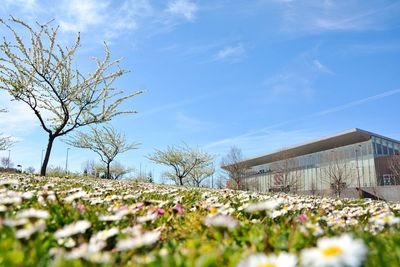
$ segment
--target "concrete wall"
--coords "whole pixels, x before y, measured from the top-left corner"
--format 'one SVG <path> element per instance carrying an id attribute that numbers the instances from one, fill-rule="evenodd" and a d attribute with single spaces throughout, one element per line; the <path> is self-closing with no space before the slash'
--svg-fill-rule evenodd
<path id="1" fill-rule="evenodd" d="M 392 186 L 388 186 L 366 187 L 362 187 L 362 190 L 367 193 L 363 193 L 368 197 L 368 194 L 375 196 L 380 199 L 386 200 L 387 201 L 391 201 L 400 202 L 400 185 L 396 185 Z M 354 188 L 347 188 L 341 193 L 341 197 L 346 198 L 359 198 L 359 192 Z M 335 194 L 330 190 L 317 190 L 313 195 L 322 196 L 328 196 L 335 197 Z M 298 194 L 312 195 L 312 191 L 302 191 Z"/>

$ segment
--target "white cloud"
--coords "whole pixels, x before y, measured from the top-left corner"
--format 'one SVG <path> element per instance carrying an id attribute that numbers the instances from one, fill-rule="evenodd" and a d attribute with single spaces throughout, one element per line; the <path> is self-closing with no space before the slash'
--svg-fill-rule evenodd
<path id="1" fill-rule="evenodd" d="M 88 27 L 100 24 L 105 22 L 107 12 L 106 10 L 109 5 L 109 3 L 105 1 L 87 0 L 71 0 L 64 2 L 61 6 L 63 10 L 62 16 L 65 18 L 60 19 L 60 25 L 62 30 L 75 32 L 78 31 L 85 31 Z"/>
<path id="2" fill-rule="evenodd" d="M 328 67 L 322 64 L 319 60 L 315 59 L 314 61 L 313 59 L 313 63 L 316 68 L 320 71 L 328 74 L 334 74 Z"/>
<path id="3" fill-rule="evenodd" d="M 5 0 L 4 3 L 7 6 L 13 6 L 17 7 L 25 13 L 33 13 L 38 11 L 39 7 L 39 6 L 36 0 Z"/>
<path id="4" fill-rule="evenodd" d="M 174 15 L 180 16 L 185 18 L 186 20 L 193 21 L 198 10 L 198 8 L 197 4 L 188 0 L 172 0 L 168 2 L 167 11 L 168 12 Z"/>
<path id="5" fill-rule="evenodd" d="M 202 95 L 194 96 L 190 98 L 184 99 L 176 102 L 172 102 L 168 104 L 162 105 L 156 104 L 156 107 L 141 111 L 135 116 L 132 118 L 140 118 L 156 114 L 163 112 L 177 109 L 185 106 L 194 104 L 195 103 L 211 97 L 215 97 L 219 92 L 215 91 L 212 93 L 210 93 Z"/>
<path id="6" fill-rule="evenodd" d="M 113 15 L 108 17 L 106 22 L 107 26 L 105 28 L 106 38 L 108 39 L 116 37 L 125 32 L 139 29 L 140 25 L 139 21 L 141 18 L 150 17 L 154 15 L 154 11 L 151 5 L 148 0 L 127 0 L 118 8 L 113 13 Z"/>
<path id="7" fill-rule="evenodd" d="M 241 59 L 245 54 L 245 49 L 243 45 L 243 44 L 240 43 L 233 46 L 226 46 L 217 52 L 214 59 L 217 60 L 235 62 Z"/>
<path id="8" fill-rule="evenodd" d="M 393 3 L 381 1 L 364 3 L 363 1 L 353 0 L 347 1 L 273 1 L 281 8 L 283 21 L 282 28 L 284 31 L 298 34 L 307 33 L 316 33 L 330 31 L 360 31 L 374 29 L 379 29 L 382 27 L 386 27 L 384 22 L 396 17 L 399 11 L 399 3 Z"/>
<path id="9" fill-rule="evenodd" d="M 24 103 L 16 101 L 12 101 L 9 95 L 5 92 L 0 92 L 0 107 L 5 108 L 9 111 L 6 113 L 0 113 L 0 129 L 4 134 L 16 136 L 17 135 L 23 135 L 27 134 L 31 131 L 38 126 L 38 121 L 36 117 L 27 105 Z"/>
<path id="10" fill-rule="evenodd" d="M 264 95 L 258 98 L 268 103 L 281 103 L 283 98 L 286 103 L 292 101 L 298 101 L 299 99 L 306 100 L 311 100 L 314 94 L 313 84 L 320 75 L 327 74 L 334 74 L 328 67 L 324 65 L 316 58 L 315 54 L 317 54 L 316 49 L 312 49 L 312 50 L 301 53 L 291 61 L 279 72 L 269 77 L 264 81 L 262 83 L 262 87 L 265 88 L 263 93 Z"/>
<path id="11" fill-rule="evenodd" d="M 214 126 L 210 123 L 197 119 L 193 117 L 188 116 L 181 112 L 177 112 L 175 116 L 175 119 L 177 127 L 181 130 L 195 132 L 206 130 L 210 130 Z"/>
<path id="12" fill-rule="evenodd" d="M 105 0 L 61 0 L 54 4 L 36 0 L 6 0 L 5 4 L 0 6 L 0 10 L 4 14 L 12 14 L 17 17 L 22 17 L 31 24 L 37 21 L 44 22 L 54 19 L 62 31 L 67 32 L 85 32 L 85 36 L 90 35 L 92 40 L 97 43 L 105 40 L 109 43 L 112 43 L 113 39 L 130 34 L 140 32 L 146 38 L 159 34 L 166 33 L 182 23 L 194 20 L 199 9 L 197 4 L 188 0 L 171 0 L 166 5 L 156 5 L 150 0 L 123 0 L 119 1 Z"/>
<path id="13" fill-rule="evenodd" d="M 312 83 L 314 78 L 307 74 L 298 73 L 288 71 L 290 72 L 283 72 L 271 77 L 262 83 L 266 90 L 266 94 L 265 98 L 267 102 L 273 102 L 278 101 L 281 99 L 286 99 L 286 101 L 298 100 L 299 98 L 304 99 L 310 99 L 313 94 Z"/>

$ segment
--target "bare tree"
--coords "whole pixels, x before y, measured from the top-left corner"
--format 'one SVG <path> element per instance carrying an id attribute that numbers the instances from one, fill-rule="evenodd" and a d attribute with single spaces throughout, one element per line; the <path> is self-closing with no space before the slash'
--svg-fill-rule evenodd
<path id="1" fill-rule="evenodd" d="M 138 172 L 140 173 L 138 173 L 133 177 L 130 179 L 136 182 L 143 183 L 152 183 L 154 182 L 153 177 L 153 175 L 151 171 L 146 174 Z"/>
<path id="2" fill-rule="evenodd" d="M 96 176 L 96 171 L 95 164 L 94 160 L 86 160 L 86 161 L 82 163 L 82 167 L 83 175 L 86 176 Z"/>
<path id="3" fill-rule="evenodd" d="M 13 137 L 7 136 L 2 136 L 0 132 L 0 150 L 6 150 L 10 148 L 15 143 L 12 138 Z"/>
<path id="4" fill-rule="evenodd" d="M 125 167 L 125 166 L 118 162 L 113 162 L 109 167 L 109 176 L 107 176 L 107 168 L 103 165 L 95 165 L 96 174 L 100 177 L 103 177 L 109 179 L 117 180 L 122 178 L 127 174 L 132 172 L 134 170 L 131 168 Z"/>
<path id="5" fill-rule="evenodd" d="M 57 40 L 58 27 L 52 28 L 49 24 L 32 26 L 18 19 L 11 17 L 9 25 L 0 19 L 0 25 L 4 25 L 11 33 L 14 39 L 10 42 L 4 36 L 4 40 L 0 45 L 0 50 L 2 54 L 0 62 L 0 88 L 8 92 L 15 100 L 24 102 L 32 111 L 38 119 L 41 126 L 48 136 L 47 148 L 41 169 L 41 175 L 45 175 L 53 144 L 56 138 L 63 136 L 76 129 L 83 126 L 110 121 L 115 116 L 128 113 L 135 113 L 135 111 L 118 111 L 119 104 L 143 92 L 141 91 L 126 95 L 112 86 L 115 80 L 127 72 L 117 67 L 122 59 L 110 60 L 110 53 L 108 48 L 105 44 L 105 56 L 103 60 L 95 58 L 96 69 L 87 75 L 82 74 L 79 69 L 75 69 L 76 64 L 74 58 L 77 50 L 80 46 L 80 34 L 72 46 L 64 48 Z M 21 34 L 16 31 L 18 27 L 22 28 L 25 32 Z M 22 38 L 26 33 L 30 38 Z"/>
<path id="6" fill-rule="evenodd" d="M 389 169 L 393 175 L 395 179 L 395 184 L 398 184 L 398 181 L 400 181 L 400 155 L 391 155 L 389 159 Z"/>
<path id="7" fill-rule="evenodd" d="M 183 185 L 188 182 L 188 176 L 196 167 L 203 166 L 208 163 L 212 161 L 214 157 L 206 152 L 200 151 L 199 149 L 191 148 L 186 145 L 182 146 L 169 146 L 164 150 L 156 149 L 154 153 L 148 156 L 148 159 L 158 164 L 168 166 L 172 168 L 173 171 L 165 172 L 163 176 L 170 179 L 174 181 L 179 185 Z"/>
<path id="8" fill-rule="evenodd" d="M 13 168 L 14 166 L 14 164 L 9 157 L 2 157 L 0 160 L 2 167 L 7 168 Z"/>
<path id="9" fill-rule="evenodd" d="M 342 192 L 350 185 L 352 176 L 350 166 L 349 167 L 345 159 L 341 159 L 336 151 L 332 151 L 331 156 L 330 154 L 327 163 L 327 167 L 323 170 L 325 170 L 325 174 L 327 181 L 330 185 L 330 187 L 337 197 L 340 197 Z"/>
<path id="10" fill-rule="evenodd" d="M 223 175 L 219 175 L 216 179 L 215 185 L 217 187 L 215 188 L 222 189 L 227 187 L 227 180 L 225 176 Z"/>
<path id="11" fill-rule="evenodd" d="M 0 133 L 0 150 L 6 150 L 13 146 L 15 143 L 15 142 L 11 136 L 5 136 Z M 8 112 L 5 109 L 0 109 L 0 113 L 3 113 Z"/>
<path id="12" fill-rule="evenodd" d="M 280 160 L 276 161 L 271 165 L 271 169 L 274 179 L 274 184 L 273 189 L 279 191 L 297 193 L 297 191 L 301 189 L 302 185 L 300 180 L 301 174 L 299 170 L 299 166 L 296 163 L 296 158 L 286 151 L 282 151 L 280 154 Z"/>
<path id="13" fill-rule="evenodd" d="M 165 182 L 167 181 L 171 181 L 175 183 L 173 184 L 179 185 L 186 185 L 188 184 L 188 180 L 184 178 L 180 179 L 181 178 L 177 177 L 175 171 L 168 170 L 170 171 L 164 171 L 162 174 L 162 178 Z M 182 184 L 181 183 L 182 180 Z"/>
<path id="14" fill-rule="evenodd" d="M 90 127 L 91 131 L 87 133 L 81 132 L 77 132 L 77 134 L 69 139 L 65 140 L 66 143 L 72 146 L 79 148 L 89 149 L 96 153 L 100 156 L 101 161 L 105 164 L 106 169 L 105 174 L 107 179 L 111 179 L 110 166 L 111 163 L 115 158 L 118 154 L 134 149 L 138 147 L 138 143 L 128 143 L 124 135 L 111 127 L 104 126 L 99 128 Z"/>
<path id="15" fill-rule="evenodd" d="M 222 158 L 221 163 L 221 167 L 228 175 L 231 182 L 231 187 L 235 189 L 243 189 L 245 184 L 243 180 L 249 167 L 245 161 L 242 153 L 241 149 L 233 145 L 227 155 Z"/>
<path id="16" fill-rule="evenodd" d="M 30 173 L 31 174 L 35 173 L 35 168 L 31 166 L 25 169 L 26 174 L 27 173 Z"/>
<path id="17" fill-rule="evenodd" d="M 196 167 L 189 173 L 189 178 L 190 184 L 196 186 L 196 187 L 200 187 L 200 186 L 206 179 L 214 174 L 215 170 L 214 166 L 213 166 L 212 162 L 208 162 L 204 164 Z"/>
<path id="18" fill-rule="evenodd" d="M 66 176 L 65 171 L 65 169 L 63 167 L 59 166 L 54 166 L 50 165 L 48 168 L 47 173 L 49 176 L 60 177 L 64 177 Z"/>
<path id="19" fill-rule="evenodd" d="M 314 196 L 316 195 L 317 191 L 317 186 L 315 182 L 315 181 L 312 180 L 310 186 L 310 193 Z"/>

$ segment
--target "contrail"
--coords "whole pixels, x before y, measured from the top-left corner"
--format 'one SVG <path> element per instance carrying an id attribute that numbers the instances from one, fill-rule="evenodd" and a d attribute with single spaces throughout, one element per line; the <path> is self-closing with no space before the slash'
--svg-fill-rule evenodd
<path id="1" fill-rule="evenodd" d="M 224 139 L 213 142 L 204 146 L 204 148 L 211 148 L 219 145 L 224 144 L 230 143 L 241 138 L 249 137 L 255 134 L 269 132 L 267 131 L 291 123 L 297 122 L 308 119 L 318 117 L 337 112 L 341 111 L 377 100 L 400 93 L 400 88 L 390 90 L 382 93 L 364 98 L 357 100 L 341 105 L 327 109 L 299 118 L 285 121 L 260 129 L 248 132 L 238 136 Z"/>
<path id="2" fill-rule="evenodd" d="M 363 104 L 371 102 L 380 99 L 393 95 L 400 93 L 400 88 L 392 90 L 388 91 L 387 91 L 383 93 L 365 98 L 358 100 L 342 105 L 328 109 L 315 113 L 309 116 L 312 117 L 320 116 L 340 111 L 357 106 Z"/>

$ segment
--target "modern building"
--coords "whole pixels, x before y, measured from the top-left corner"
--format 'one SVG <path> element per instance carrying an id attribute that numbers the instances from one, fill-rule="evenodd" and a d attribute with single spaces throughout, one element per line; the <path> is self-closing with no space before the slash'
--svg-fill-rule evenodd
<path id="1" fill-rule="evenodd" d="M 390 165 L 394 158 L 399 157 L 400 141 L 356 128 L 330 136 L 270 153 L 262 156 L 248 159 L 242 162 L 247 168 L 246 174 L 243 180 L 244 189 L 264 192 L 271 191 L 301 192 L 309 194 L 326 194 L 338 191 L 345 191 L 351 189 L 359 193 L 359 188 L 368 195 L 377 195 L 377 187 L 400 185 L 400 177 L 396 177 Z"/>

